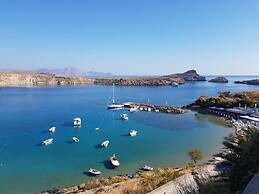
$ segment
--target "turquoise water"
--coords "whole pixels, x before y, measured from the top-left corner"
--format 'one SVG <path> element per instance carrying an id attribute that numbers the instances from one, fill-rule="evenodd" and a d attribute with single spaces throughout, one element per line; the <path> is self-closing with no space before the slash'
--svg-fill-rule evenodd
<path id="1" fill-rule="evenodd" d="M 117 174 L 133 173 L 146 163 L 154 167 L 163 166 L 178 166 L 187 164 L 189 160 L 185 152 L 192 148 L 201 148 L 204 152 L 206 158 L 220 149 L 223 137 L 228 135 L 232 130 L 217 122 L 216 118 L 192 113 L 181 115 L 141 112 L 129 113 L 129 122 L 124 122 L 119 119 L 119 115 L 127 110 L 111 111 L 106 110 L 107 99 L 111 94 L 111 86 L 81 86 L 76 87 L 34 88 L 0 88 L 0 120 L 1 124 L 0 131 L 0 194 L 36 193 L 49 188 L 67 186 L 80 183 L 90 179 L 83 173 L 91 167 L 96 168 L 102 171 L 102 176 L 109 176 Z M 227 84 L 217 84 L 205 82 L 188 83 L 177 88 L 173 87 L 116 87 L 116 96 L 122 101 L 128 101 L 147 102 L 148 97 L 151 103 L 182 105 L 193 102 L 199 95 L 215 95 L 220 91 L 231 91 L 258 90 L 257 86 L 236 85 L 231 82 Z M 110 168 L 108 160 L 113 153 L 117 154 L 122 165 L 115 170 Z M 80 129 L 72 128 L 71 123 L 72 119 L 77 116 L 81 117 L 83 124 Z M 54 143 L 46 147 L 39 146 L 40 141 L 54 137 Z M 111 140 L 108 149 L 100 149 L 97 145 L 107 139 Z M 131 138 L 126 136 L 131 128 L 136 128 L 139 132 L 138 136 Z M 71 144 L 70 140 L 75 135 L 81 139 L 79 144 Z M 50 134 L 46 131 L 52 126 L 57 126 L 56 134 Z M 95 127 L 101 127 L 97 132 Z"/>

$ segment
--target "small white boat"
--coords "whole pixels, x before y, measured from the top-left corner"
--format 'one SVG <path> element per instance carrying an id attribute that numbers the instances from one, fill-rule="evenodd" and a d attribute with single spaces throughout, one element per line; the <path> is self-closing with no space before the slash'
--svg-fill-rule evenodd
<path id="1" fill-rule="evenodd" d="M 129 111 L 130 112 L 135 112 L 139 111 L 138 107 L 132 107 L 134 108 L 130 108 Z"/>
<path id="2" fill-rule="evenodd" d="M 80 141 L 79 138 L 75 137 L 72 137 L 73 142 L 78 143 Z"/>
<path id="3" fill-rule="evenodd" d="M 129 135 L 133 137 L 137 135 L 137 131 L 134 129 L 130 131 L 129 134 Z"/>
<path id="4" fill-rule="evenodd" d="M 95 169 L 91 168 L 87 171 L 91 174 L 94 175 L 100 175 L 101 173 L 101 172 Z"/>
<path id="5" fill-rule="evenodd" d="M 46 146 L 52 144 L 53 142 L 53 138 L 49 138 L 51 139 L 48 139 L 42 142 L 42 144 Z"/>
<path id="6" fill-rule="evenodd" d="M 174 82 L 173 82 L 170 84 L 174 87 L 178 87 L 180 85 L 178 83 Z"/>
<path id="7" fill-rule="evenodd" d="M 121 114 L 120 116 L 122 120 L 127 121 L 129 119 L 127 114 Z"/>
<path id="8" fill-rule="evenodd" d="M 102 141 L 101 146 L 106 148 L 107 146 L 108 148 L 109 142 L 108 140 L 107 140 L 103 142 Z"/>
<path id="9" fill-rule="evenodd" d="M 97 127 L 96 126 L 95 130 L 99 130 L 101 128 Z"/>
<path id="10" fill-rule="evenodd" d="M 77 117 L 78 118 L 74 118 L 73 122 L 74 126 L 78 126 L 76 127 L 81 126 L 81 118 Z"/>
<path id="11" fill-rule="evenodd" d="M 115 153 L 110 159 L 111 163 L 114 167 L 118 167 L 120 164 L 118 160 L 115 155 Z"/>
<path id="12" fill-rule="evenodd" d="M 56 127 L 52 127 L 48 130 L 50 131 L 48 132 L 55 133 L 56 129 Z"/>
<path id="13" fill-rule="evenodd" d="M 153 171 L 153 168 L 147 165 L 144 165 L 142 169 L 146 171 Z"/>

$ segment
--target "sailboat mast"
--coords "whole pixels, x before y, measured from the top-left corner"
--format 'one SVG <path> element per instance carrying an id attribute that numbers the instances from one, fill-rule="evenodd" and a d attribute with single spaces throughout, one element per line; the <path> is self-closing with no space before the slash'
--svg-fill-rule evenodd
<path id="1" fill-rule="evenodd" d="M 114 89 L 115 85 L 114 87 L 114 82 L 113 84 L 113 90 L 112 103 L 116 103 L 115 102 Z"/>

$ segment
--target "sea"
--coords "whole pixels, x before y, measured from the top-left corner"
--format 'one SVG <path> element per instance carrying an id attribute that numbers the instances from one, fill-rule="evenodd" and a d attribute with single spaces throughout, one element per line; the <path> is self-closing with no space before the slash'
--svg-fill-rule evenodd
<path id="1" fill-rule="evenodd" d="M 69 186 L 78 185 L 93 178 L 86 173 L 90 167 L 102 171 L 101 177 L 106 177 L 123 174 L 131 174 L 137 171 L 146 164 L 155 168 L 171 166 L 177 167 L 186 165 L 190 162 L 187 153 L 190 149 L 197 148 L 203 151 L 205 161 L 221 150 L 223 138 L 233 132 L 233 128 L 228 128 L 220 118 L 209 115 L 203 115 L 193 112 L 179 115 L 151 112 L 138 112 L 130 113 L 127 109 L 113 111 L 106 108 L 112 93 L 112 86 L 90 85 L 83 86 L 41 87 L 6 87 L 0 88 L 0 194 L 23 194 L 40 193 L 44 190 Z M 188 82 L 178 87 L 167 86 L 155 87 L 127 87 L 115 86 L 115 96 L 118 102 L 134 102 L 181 106 L 191 103 L 202 95 L 216 95 L 220 92 L 225 91 L 237 92 L 259 90 L 258 86 L 234 84 L 234 80 L 247 80 L 255 77 L 233 76 L 228 78 L 230 82 L 226 84 L 203 82 Z M 117 156 L 121 165 L 115 169 L 111 168 L 109 159 L 113 154 Z M 73 121 L 74 117 L 80 117 L 83 125 L 79 128 L 73 127 Z M 49 138 L 53 138 L 53 144 L 42 147 L 41 142 Z M 126 113 L 130 116 L 128 121 L 123 121 L 119 118 L 121 113 Z M 128 133 L 131 129 L 136 129 L 138 133 L 137 137 L 129 137 Z M 100 148 L 100 143 L 108 139 L 110 143 L 107 148 Z M 72 143 L 71 139 L 74 135 L 80 139 L 80 143 Z M 52 126 L 56 126 L 56 133 L 52 134 L 47 131 Z"/>

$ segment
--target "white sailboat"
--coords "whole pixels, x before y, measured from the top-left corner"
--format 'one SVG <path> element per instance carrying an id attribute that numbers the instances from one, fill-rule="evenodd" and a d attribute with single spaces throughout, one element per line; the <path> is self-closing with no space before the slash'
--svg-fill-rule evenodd
<path id="1" fill-rule="evenodd" d="M 122 120 L 127 121 L 129 119 L 127 114 L 121 114 L 120 116 Z"/>
<path id="2" fill-rule="evenodd" d="M 116 103 L 115 98 L 114 89 L 115 85 L 113 83 L 112 101 L 113 102 L 106 107 L 109 109 L 121 109 L 125 106 L 122 104 Z"/>

